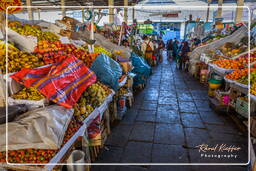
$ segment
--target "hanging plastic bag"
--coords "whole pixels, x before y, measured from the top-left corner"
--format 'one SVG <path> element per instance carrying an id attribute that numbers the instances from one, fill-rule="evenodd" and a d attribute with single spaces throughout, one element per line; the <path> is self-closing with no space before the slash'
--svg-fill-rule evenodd
<path id="1" fill-rule="evenodd" d="M 54 102 L 67 108 L 71 108 L 78 100 L 84 91 L 92 84 L 96 82 L 96 75 L 90 70 L 86 66 L 82 61 L 72 56 L 70 56 L 60 62 L 54 64 L 48 67 L 32 69 L 23 69 L 19 72 L 16 73 L 10 76 L 18 82 L 29 88 L 30 87 L 34 87 L 50 100 Z"/>
<path id="2" fill-rule="evenodd" d="M 116 91 L 117 90 L 119 86 L 119 82 L 118 81 L 119 79 L 122 75 L 122 69 L 120 65 L 115 61 L 106 55 L 104 54 L 102 54 L 96 58 L 91 67 L 91 70 L 93 70 L 97 76 L 98 80 L 99 80 L 105 84 L 110 86 L 110 87 Z"/>
<path id="3" fill-rule="evenodd" d="M 64 135 L 73 114 L 73 109 L 67 109 L 63 107 L 57 105 L 53 105 L 45 108 L 40 108 L 26 113 L 19 116 L 12 122 L 8 123 L 8 150 L 15 150 L 32 148 L 39 149 L 59 149 L 63 141 Z M 6 125 L 4 124 L 0 126 L 0 139 L 4 141 L 0 141 L 0 151 L 6 151 Z"/>

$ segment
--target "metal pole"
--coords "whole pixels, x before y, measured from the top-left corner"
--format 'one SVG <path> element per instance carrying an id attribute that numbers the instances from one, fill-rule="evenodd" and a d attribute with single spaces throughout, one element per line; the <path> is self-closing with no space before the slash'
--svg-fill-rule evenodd
<path id="1" fill-rule="evenodd" d="M 26 5 L 28 6 L 27 10 L 28 12 L 28 16 L 29 20 L 33 20 L 33 13 L 32 8 L 30 8 L 32 5 L 31 0 L 26 0 Z"/>
<path id="2" fill-rule="evenodd" d="M 62 13 L 62 17 L 65 17 L 66 15 L 65 2 L 65 0 L 61 0 L 61 5 L 62 9 L 61 7 Z"/>

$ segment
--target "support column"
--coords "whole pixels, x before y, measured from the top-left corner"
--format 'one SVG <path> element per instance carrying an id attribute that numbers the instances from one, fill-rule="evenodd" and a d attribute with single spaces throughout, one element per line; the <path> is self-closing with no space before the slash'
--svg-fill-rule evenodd
<path id="1" fill-rule="evenodd" d="M 210 21 L 209 20 L 209 18 L 210 8 L 211 0 L 208 0 L 208 4 L 207 13 L 206 22 Z"/>
<path id="2" fill-rule="evenodd" d="M 93 40 L 94 40 L 94 19 L 95 21 L 94 9 L 93 8 L 91 9 L 92 13 L 91 24 L 91 32 L 90 39 Z M 91 49 L 93 53 L 94 51 L 94 45 L 91 45 Z"/>
<path id="3" fill-rule="evenodd" d="M 86 23 L 84 22 L 85 18 L 85 12 L 83 7 L 82 10 L 82 23 Z"/>
<path id="4" fill-rule="evenodd" d="M 239 7 L 240 6 L 240 8 L 236 8 L 235 23 L 240 23 L 242 18 L 243 12 L 243 8 L 241 8 L 241 6 L 244 6 L 244 0 L 237 0 L 237 6 Z"/>
<path id="5" fill-rule="evenodd" d="M 128 8 L 124 8 L 124 22 L 128 24 Z M 124 6 L 128 6 L 128 0 L 124 0 Z"/>
<path id="6" fill-rule="evenodd" d="M 222 17 L 222 8 L 223 0 L 218 0 L 218 7 L 217 16 L 215 17 L 220 18 Z"/>
<path id="7" fill-rule="evenodd" d="M 40 20 L 40 13 L 41 9 L 38 8 L 37 10 L 38 14 L 38 20 Z"/>
<path id="8" fill-rule="evenodd" d="M 61 4 L 62 8 L 61 7 L 62 13 L 62 17 L 65 17 L 66 15 L 66 10 L 64 6 L 65 6 L 65 0 L 61 0 Z"/>
<path id="9" fill-rule="evenodd" d="M 109 24 L 113 24 L 114 22 L 114 8 L 109 8 Z M 108 6 L 114 6 L 114 0 L 108 0 Z"/>
<path id="10" fill-rule="evenodd" d="M 32 5 L 31 0 L 26 0 L 26 6 L 28 6 L 27 10 L 28 12 L 28 14 L 29 20 L 33 20 L 34 18 L 33 17 L 33 13 L 32 8 L 28 8 L 31 7 Z"/>
<path id="11" fill-rule="evenodd" d="M 134 9 L 135 3 L 132 3 L 133 8 L 132 11 L 132 21 L 134 24 L 135 16 L 135 7 Z"/>

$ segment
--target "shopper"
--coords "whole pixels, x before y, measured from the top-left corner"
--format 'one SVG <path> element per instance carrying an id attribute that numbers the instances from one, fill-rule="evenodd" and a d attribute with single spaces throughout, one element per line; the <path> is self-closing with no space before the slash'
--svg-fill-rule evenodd
<path id="1" fill-rule="evenodd" d="M 150 39 L 149 40 L 148 36 L 144 35 L 143 38 L 143 42 L 141 46 L 141 50 L 145 58 L 148 62 L 151 66 L 152 64 L 152 59 L 154 51 L 154 45 Z"/>
<path id="2" fill-rule="evenodd" d="M 173 47 L 172 45 L 173 49 L 172 47 L 173 52 L 172 50 L 173 54 L 174 61 L 175 59 L 177 62 L 178 57 L 179 43 L 177 39 L 176 41 L 176 37 L 173 42 Z"/>
<path id="3" fill-rule="evenodd" d="M 185 70 L 187 69 L 186 64 L 187 63 L 189 59 L 188 58 L 188 52 L 190 52 L 190 48 L 188 42 L 186 41 L 185 40 L 182 44 L 181 50 L 180 61 L 180 69 L 184 68 Z"/>
<path id="4" fill-rule="evenodd" d="M 154 48 L 154 53 L 153 54 L 155 65 L 159 62 L 159 53 L 158 44 L 157 40 L 153 40 Z"/>
<path id="5" fill-rule="evenodd" d="M 163 40 L 162 41 L 162 37 L 159 37 L 158 50 L 159 48 L 159 62 L 162 63 L 163 59 L 163 53 L 165 46 L 165 44 Z"/>
<path id="6" fill-rule="evenodd" d="M 167 44 L 167 52 L 168 58 L 171 62 L 173 58 L 173 53 L 172 55 L 173 51 L 172 53 L 173 49 L 173 43 L 172 39 L 170 39 Z"/>

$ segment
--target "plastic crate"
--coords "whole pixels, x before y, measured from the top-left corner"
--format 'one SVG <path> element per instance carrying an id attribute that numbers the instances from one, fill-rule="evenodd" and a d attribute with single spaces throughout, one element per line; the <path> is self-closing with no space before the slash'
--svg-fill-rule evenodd
<path id="1" fill-rule="evenodd" d="M 240 98 L 237 98 L 236 105 L 236 109 L 235 107 L 236 112 L 243 116 L 243 117 L 248 118 L 248 101 L 246 101 Z"/>

